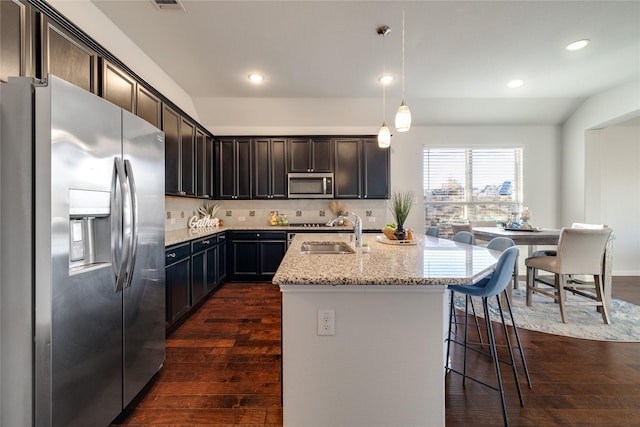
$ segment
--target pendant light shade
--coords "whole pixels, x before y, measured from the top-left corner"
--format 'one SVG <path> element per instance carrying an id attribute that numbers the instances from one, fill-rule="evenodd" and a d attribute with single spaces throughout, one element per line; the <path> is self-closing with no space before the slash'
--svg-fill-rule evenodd
<path id="1" fill-rule="evenodd" d="M 405 132 L 409 130 L 411 125 L 411 114 L 409 108 L 403 100 L 397 111 L 395 118 L 395 127 L 398 132 Z"/>
<path id="2" fill-rule="evenodd" d="M 395 127 L 398 132 L 405 132 L 409 130 L 411 125 L 411 114 L 409 108 L 405 102 L 405 13 L 404 6 L 403 4 L 402 21 L 402 102 L 397 111 L 395 118 Z"/>
<path id="3" fill-rule="evenodd" d="M 378 133 L 378 146 L 381 148 L 388 148 L 390 145 L 391 140 L 391 136 L 390 131 L 385 122 L 384 121 Z"/>

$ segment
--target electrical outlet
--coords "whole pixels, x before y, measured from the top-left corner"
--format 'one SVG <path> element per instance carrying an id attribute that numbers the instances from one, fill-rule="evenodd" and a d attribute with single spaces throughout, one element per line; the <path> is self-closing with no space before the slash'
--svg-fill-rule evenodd
<path id="1" fill-rule="evenodd" d="M 239 216 L 238 219 L 239 222 L 242 222 L 246 220 L 247 219 L 243 216 Z"/>
<path id="2" fill-rule="evenodd" d="M 317 332 L 319 336 L 331 336 L 335 335 L 335 310 L 329 309 L 318 310 L 318 324 L 317 326 L 318 330 Z"/>
<path id="3" fill-rule="evenodd" d="M 368 221 L 371 222 L 375 222 L 376 220 L 376 218 L 374 217 L 368 217 Z"/>
<path id="4" fill-rule="evenodd" d="M 169 220 L 171 225 L 175 224 L 176 222 L 175 218 L 172 218 Z"/>

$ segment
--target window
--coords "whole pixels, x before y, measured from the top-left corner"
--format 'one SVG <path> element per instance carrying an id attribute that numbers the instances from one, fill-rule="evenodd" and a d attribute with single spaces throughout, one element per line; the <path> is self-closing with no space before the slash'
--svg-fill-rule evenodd
<path id="1" fill-rule="evenodd" d="M 429 149 L 425 148 L 423 152 L 423 180 L 426 226 L 436 225 L 440 226 L 440 235 L 451 235 L 450 222 L 510 220 L 512 212 L 521 211 L 523 201 L 522 180 L 522 149 Z"/>

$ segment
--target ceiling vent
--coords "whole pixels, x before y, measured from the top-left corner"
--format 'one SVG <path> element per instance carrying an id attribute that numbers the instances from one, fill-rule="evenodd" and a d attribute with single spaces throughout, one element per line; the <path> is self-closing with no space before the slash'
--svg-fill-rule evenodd
<path id="1" fill-rule="evenodd" d="M 182 10 L 184 11 L 185 9 L 183 5 L 180 0 L 151 0 L 155 7 L 161 10 Z"/>

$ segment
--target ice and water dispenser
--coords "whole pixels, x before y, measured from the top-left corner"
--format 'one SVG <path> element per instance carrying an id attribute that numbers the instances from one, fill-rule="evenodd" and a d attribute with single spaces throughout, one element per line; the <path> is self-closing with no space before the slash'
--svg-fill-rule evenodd
<path id="1" fill-rule="evenodd" d="M 111 211 L 110 207 L 111 197 L 111 192 L 74 189 L 69 189 L 69 263 L 70 272 L 75 272 L 110 264 L 111 236 Z"/>

